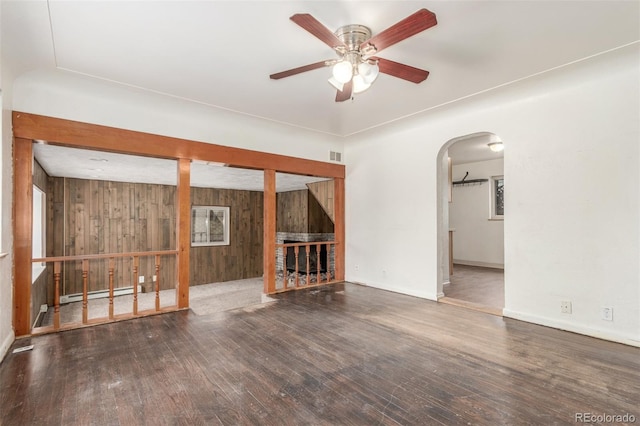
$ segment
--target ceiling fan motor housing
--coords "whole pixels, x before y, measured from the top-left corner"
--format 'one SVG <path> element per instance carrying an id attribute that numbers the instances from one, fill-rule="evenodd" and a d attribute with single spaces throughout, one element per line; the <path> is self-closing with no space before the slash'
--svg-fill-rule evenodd
<path id="1" fill-rule="evenodd" d="M 371 38 L 372 33 L 370 29 L 364 25 L 350 24 L 339 28 L 334 34 L 345 43 L 349 52 L 360 52 L 360 45 Z"/>

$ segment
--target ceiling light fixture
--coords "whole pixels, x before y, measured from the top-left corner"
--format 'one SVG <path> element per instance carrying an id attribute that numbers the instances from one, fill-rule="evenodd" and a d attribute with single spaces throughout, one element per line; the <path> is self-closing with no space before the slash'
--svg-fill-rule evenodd
<path id="1" fill-rule="evenodd" d="M 488 144 L 489 148 L 494 152 L 500 152 L 504 150 L 504 146 L 502 142 L 493 142 Z"/>
<path id="2" fill-rule="evenodd" d="M 343 56 L 335 61 L 331 61 L 328 65 L 333 63 L 332 70 L 332 77 L 328 79 L 330 84 L 341 92 L 350 81 L 352 84 L 352 90 L 354 94 L 360 93 L 368 89 L 378 76 L 379 72 L 378 60 L 370 59 L 369 55 L 375 53 L 375 49 L 361 49 L 360 45 L 371 37 L 371 30 L 367 27 L 360 25 L 348 25 L 338 29 L 335 33 L 337 37 L 343 41 L 346 47 L 341 46 L 341 49 L 335 49 Z"/>

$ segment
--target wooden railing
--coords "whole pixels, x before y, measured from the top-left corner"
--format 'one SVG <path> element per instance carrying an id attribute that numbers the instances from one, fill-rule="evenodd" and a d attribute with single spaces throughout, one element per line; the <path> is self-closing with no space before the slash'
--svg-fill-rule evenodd
<path id="1" fill-rule="evenodd" d="M 276 284 L 275 293 L 330 284 L 338 282 L 336 279 L 335 262 L 335 247 L 337 243 L 334 241 L 315 241 L 313 242 L 304 242 L 280 244 L 276 244 L 276 251 L 282 250 L 282 259 L 276 270 Z M 287 258 L 293 255 L 294 265 L 287 264 Z M 315 265 L 312 263 L 310 254 L 315 253 Z M 327 247 L 323 257 L 322 248 Z M 302 261 L 302 269 L 300 264 Z M 324 265 L 324 272 L 322 268 Z"/>
<path id="2" fill-rule="evenodd" d="M 53 263 L 53 325 L 34 328 L 32 334 L 42 333 L 85 326 L 106 323 L 126 319 L 145 316 L 158 313 L 177 310 L 177 306 L 175 304 L 161 308 L 160 299 L 160 288 L 161 256 L 177 256 L 178 250 L 168 250 L 164 251 L 134 252 L 128 253 L 83 255 L 38 258 L 32 259 L 32 263 Z M 82 268 L 82 323 L 74 322 L 61 324 L 60 305 L 60 293 L 62 278 L 62 266 L 64 262 L 81 262 Z M 103 260 L 108 258 L 108 316 L 89 319 L 89 261 L 94 260 Z M 116 259 L 129 258 L 133 260 L 132 277 L 133 297 L 131 313 L 115 314 L 114 309 L 114 293 L 117 288 L 115 281 Z M 150 309 L 139 311 L 138 306 L 138 289 L 140 257 L 154 257 L 155 289 L 155 309 Z"/>

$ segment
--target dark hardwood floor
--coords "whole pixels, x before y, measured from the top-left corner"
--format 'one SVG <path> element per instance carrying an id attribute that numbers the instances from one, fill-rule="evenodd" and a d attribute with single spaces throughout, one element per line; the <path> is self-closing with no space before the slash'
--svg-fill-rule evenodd
<path id="1" fill-rule="evenodd" d="M 501 269 L 455 264 L 454 266 L 453 273 L 450 277 L 450 284 L 444 286 L 445 298 L 440 299 L 441 302 L 452 304 L 478 310 L 496 315 L 502 315 L 502 311 L 504 307 L 504 271 Z"/>
<path id="2" fill-rule="evenodd" d="M 622 415 L 628 413 L 640 420 L 640 349 L 443 304 L 346 283 L 343 289 L 303 290 L 278 296 L 278 302 L 209 315 L 196 315 L 190 310 L 19 340 L 13 346 L 35 345 L 32 351 L 7 355 L 0 367 L 0 425 L 312 425 L 457 425 L 536 425 L 575 424 L 575 413 Z"/>

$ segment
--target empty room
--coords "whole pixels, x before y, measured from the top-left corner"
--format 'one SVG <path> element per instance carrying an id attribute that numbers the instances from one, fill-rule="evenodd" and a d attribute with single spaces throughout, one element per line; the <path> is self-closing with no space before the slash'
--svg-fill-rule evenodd
<path id="1" fill-rule="evenodd" d="M 5 1 L 0 2 L 0 83 L 2 143 L 0 185 L 0 424 L 50 425 L 217 424 L 231 425 L 632 424 L 640 420 L 640 4 L 636 1 L 127 1 Z"/>

